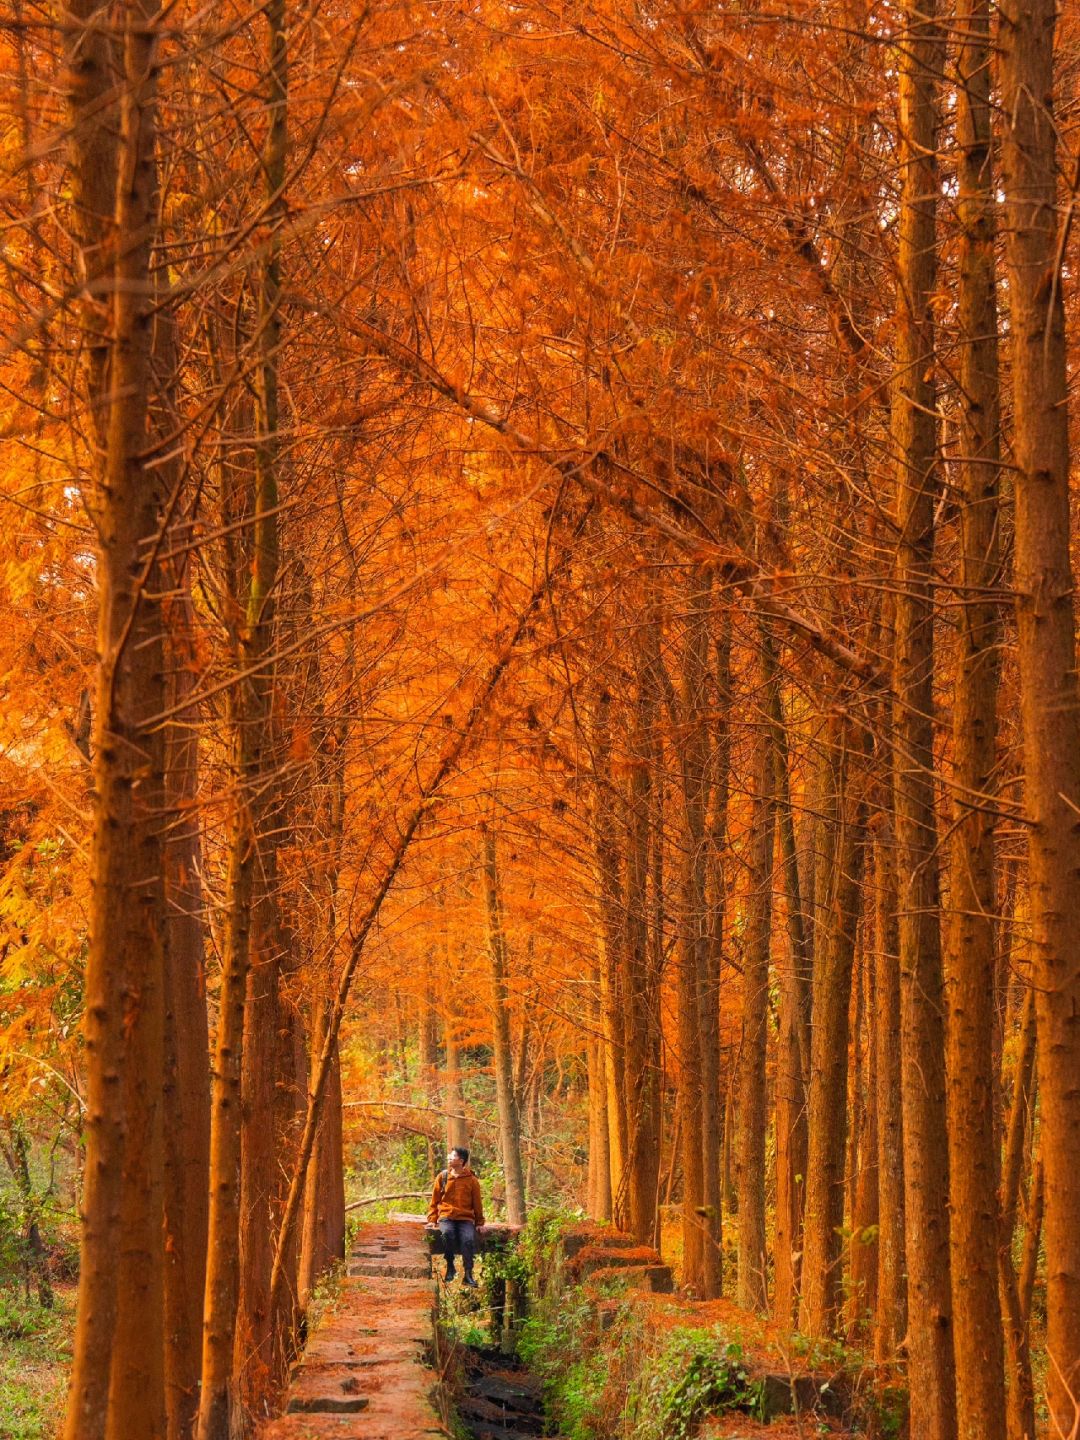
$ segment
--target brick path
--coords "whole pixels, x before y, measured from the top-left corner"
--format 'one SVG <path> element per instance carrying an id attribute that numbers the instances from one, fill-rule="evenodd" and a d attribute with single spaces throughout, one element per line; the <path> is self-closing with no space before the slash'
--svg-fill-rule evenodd
<path id="1" fill-rule="evenodd" d="M 436 1296 L 428 1249 L 421 1225 L 395 1222 L 367 1225 L 360 1232 L 348 1262 L 340 1298 L 309 1339 L 288 1393 L 285 1415 L 260 1429 L 260 1440 L 432 1440 L 449 1435 L 439 1408 L 439 1376 L 430 1363 L 434 1341 Z"/>

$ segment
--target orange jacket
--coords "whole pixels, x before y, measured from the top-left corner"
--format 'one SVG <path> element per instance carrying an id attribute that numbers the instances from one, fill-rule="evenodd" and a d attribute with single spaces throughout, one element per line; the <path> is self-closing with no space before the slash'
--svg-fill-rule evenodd
<path id="1" fill-rule="evenodd" d="M 440 1173 L 436 1179 L 429 1207 L 427 1219 L 431 1225 L 442 1219 L 471 1220 L 478 1226 L 484 1225 L 483 1204 L 479 1182 L 469 1167 L 465 1166 L 456 1176 L 449 1170 Z"/>

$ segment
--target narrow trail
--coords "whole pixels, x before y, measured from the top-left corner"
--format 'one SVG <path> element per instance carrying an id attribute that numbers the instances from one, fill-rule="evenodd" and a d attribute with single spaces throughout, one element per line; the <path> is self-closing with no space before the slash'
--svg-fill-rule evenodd
<path id="1" fill-rule="evenodd" d="M 340 1296 L 307 1343 L 288 1392 L 285 1414 L 262 1428 L 259 1440 L 427 1440 L 448 1435 L 444 1411 L 440 1408 L 439 1375 L 433 1365 L 437 1300 L 430 1259 L 422 1228 L 408 1222 L 364 1225 L 349 1257 Z"/>

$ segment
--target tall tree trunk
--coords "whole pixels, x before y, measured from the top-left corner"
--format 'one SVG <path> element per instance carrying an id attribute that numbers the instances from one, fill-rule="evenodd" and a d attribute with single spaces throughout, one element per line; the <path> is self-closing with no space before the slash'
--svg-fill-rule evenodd
<path id="1" fill-rule="evenodd" d="M 1015 569 L 1031 915 L 1045 1196 L 1050 1429 L 1070 1434 L 1076 1422 L 1077 1365 L 1080 1358 L 1080 1163 L 1080 970 L 1075 961 L 1076 936 L 1080 933 L 1080 830 L 1075 819 L 1080 798 L 1080 705 L 1077 695 L 1074 586 L 1070 552 L 1070 469 L 1066 341 L 1061 268 L 1064 246 L 1058 218 L 1057 131 L 1053 110 L 1056 3 L 1052 0 L 1009 0 L 1000 10 L 1002 154 L 1006 208 L 1006 248 L 1011 316 L 1016 506 Z"/>
<path id="2" fill-rule="evenodd" d="M 702 993 L 708 988 L 709 940 L 706 907 L 706 826 L 709 780 L 709 742 L 705 724 L 705 694 L 708 639 L 705 611 L 707 592 L 701 593 L 701 580 L 694 576 L 688 604 L 688 623 L 683 645 L 682 686 L 675 712 L 684 733 L 679 750 L 683 797 L 682 895 L 678 976 L 679 1101 L 682 1124 L 682 1194 L 683 1281 L 700 1298 L 713 1298 L 718 1292 L 719 1273 L 716 1216 L 705 1204 L 705 1123 L 716 1124 L 711 1087 L 715 1077 L 704 1075 L 702 1033 L 705 1005 Z M 704 1117 L 707 1103 L 711 1109 L 708 1123 Z"/>
<path id="3" fill-rule="evenodd" d="M 935 506 L 939 489 L 936 423 L 934 297 L 936 292 L 937 86 L 943 59 L 941 35 L 932 0 L 908 0 L 900 48 L 900 106 L 899 147 L 902 181 L 899 226 L 896 367 L 893 403 L 893 441 L 896 461 L 897 519 L 894 679 L 895 800 L 900 902 L 901 1083 L 904 1127 L 910 1374 L 919 1377 L 911 1392 L 911 1428 L 923 1440 L 955 1440 L 956 1418 L 950 1269 L 941 940 L 933 740 Z"/>
<path id="4" fill-rule="evenodd" d="M 641 652 L 637 657 L 638 694 L 634 708 L 633 750 L 635 763 L 630 782 L 626 870 L 624 1080 L 627 1115 L 627 1147 L 620 1189 L 625 1192 L 627 1220 L 631 1231 L 642 1244 L 653 1244 L 659 1177 L 659 1070 L 657 1052 L 659 1040 L 659 993 L 650 941 L 648 886 L 652 813 L 652 761 L 656 682 L 652 670 L 659 648 L 659 617 L 651 615 L 645 625 Z M 660 835 L 652 837 L 654 845 L 662 843 Z"/>
<path id="5" fill-rule="evenodd" d="M 196 1434 L 199 1440 L 230 1440 L 230 1424 L 234 1408 L 233 1355 L 239 1285 L 240 1161 L 241 1092 L 245 997 L 250 951 L 251 884 L 254 840 L 249 809 L 240 794 L 235 798 L 227 880 L 228 909 L 226 914 L 211 1093 L 210 1195 L 200 1403 Z M 246 741 L 237 739 L 236 778 L 244 771 Z M 239 728 L 239 736 L 249 736 L 246 726 Z"/>
<path id="6" fill-rule="evenodd" d="M 608 1133 L 606 1146 L 609 1162 L 608 1193 L 612 1219 L 621 1228 L 626 1224 L 624 1176 L 628 1126 L 625 1085 L 625 1014 L 623 1001 L 624 901 L 615 828 L 615 791 L 611 774 L 610 693 L 602 686 L 594 701 L 591 714 L 594 778 L 591 824 L 596 867 L 601 951 L 600 974 L 600 1013 L 602 1033 L 602 1056 Z"/>
<path id="7" fill-rule="evenodd" d="M 465 1113 L 461 1052 L 456 1033 L 456 1018 L 449 1013 L 444 1023 L 444 1045 L 446 1061 L 444 1100 L 446 1112 L 446 1136 L 447 1148 L 469 1147 L 469 1128 Z"/>
<path id="8" fill-rule="evenodd" d="M 772 789 L 772 746 L 767 730 L 757 737 L 753 771 L 755 789 L 752 820 L 749 871 L 750 890 L 743 961 L 742 1009 L 743 1037 L 738 1080 L 737 1184 L 738 1188 L 738 1303 L 749 1310 L 764 1310 L 767 1306 L 765 1204 L 766 1094 L 766 1062 L 769 970 L 771 931 L 775 807 Z"/>
<path id="9" fill-rule="evenodd" d="M 737 1073 L 732 1066 L 733 1071 L 728 1088 L 725 1094 L 721 1185 L 725 1205 L 729 1213 L 736 1215 L 738 1210 L 738 1189 L 736 1183 L 736 1163 L 735 1152 L 737 1140 L 737 1123 L 735 1099 L 735 1087 L 737 1083 Z"/>
<path id="10" fill-rule="evenodd" d="M 168 1440 L 189 1440 L 197 1412 L 201 1360 L 209 1195 L 210 1066 L 205 972 L 201 840 L 196 806 L 198 791 L 198 744 L 195 705 L 185 703 L 195 688 L 193 609 L 184 578 L 180 578 L 169 609 L 170 659 L 168 709 L 176 715 L 166 733 L 166 810 L 172 818 L 164 845 L 165 923 L 165 1107 L 169 1120 L 165 1127 L 165 1347 Z"/>
<path id="11" fill-rule="evenodd" d="M 312 1156 L 307 1169 L 297 1290 L 300 1308 L 306 1309 L 313 1290 L 320 1277 L 334 1261 L 343 1259 L 345 1251 L 345 1208 L 340 1057 L 335 1043 L 327 1094 Z M 322 1050 L 332 1001 L 332 993 L 328 985 L 328 993 L 319 999 L 312 1031 L 311 1055 L 313 1066 Z"/>
<path id="12" fill-rule="evenodd" d="M 906 1331 L 906 1279 L 904 1201 L 904 1158 L 901 1083 L 898 909 L 896 858 L 890 794 L 874 817 L 874 928 L 876 1067 L 874 1103 L 876 1116 L 878 1187 L 878 1255 L 877 1304 L 874 1317 L 874 1354 L 877 1364 L 890 1364 Z"/>
<path id="13" fill-rule="evenodd" d="M 94 791 L 90 936 L 85 983 L 87 1102 L 79 1299 L 65 1436 L 69 1440 L 165 1435 L 162 1072 L 164 989 L 162 852 L 164 657 L 156 562 L 164 507 L 160 473 L 149 462 L 152 316 L 150 266 L 156 211 L 156 98 L 159 9 L 152 3 L 127 3 L 120 11 L 122 53 L 117 56 L 95 5 L 76 0 L 65 13 L 68 101 L 71 124 L 71 226 L 86 295 L 95 281 L 106 301 L 88 300 L 81 318 L 87 341 L 86 397 L 98 440 L 95 474 L 83 491 L 98 532 L 98 674 L 92 756 Z"/>
<path id="14" fill-rule="evenodd" d="M 1017 1212 L 1024 1163 L 1027 1119 L 1034 1100 L 1034 1072 L 1036 1040 L 1035 992 L 1028 987 L 1024 994 L 1019 1030 L 1020 1045 L 1013 1072 L 1011 1102 L 1005 1132 L 1004 1152 L 1000 1188 L 1000 1212 L 998 1270 L 1008 1383 L 1006 1393 L 1006 1423 L 1009 1440 L 1031 1440 L 1035 1432 L 1035 1403 L 1028 1324 L 1023 1311 L 1013 1252 Z"/>
<path id="15" fill-rule="evenodd" d="M 270 0 L 267 10 L 269 56 L 268 127 L 264 163 L 273 234 L 262 273 L 254 458 L 254 509 L 250 555 L 232 574 L 248 580 L 237 660 L 240 674 L 231 697 L 235 750 L 235 796 L 227 886 L 228 896 L 212 1100 L 210 1231 L 198 1440 L 230 1440 L 230 1427 L 240 1423 L 234 1377 L 242 1364 L 244 1399 L 250 1409 L 264 1391 L 271 1364 L 270 1267 L 273 1261 L 271 1205 L 279 947 L 274 846 L 265 833 L 272 828 L 273 710 L 273 652 L 279 552 L 278 515 L 278 375 L 280 275 L 276 218 L 281 212 L 285 168 L 287 55 L 284 0 Z"/>
<path id="16" fill-rule="evenodd" d="M 844 1217 L 844 1166 L 847 1132 L 849 1025 L 853 962 L 859 921 L 862 873 L 865 849 L 864 777 L 853 772 L 861 750 L 852 749 L 858 740 L 850 728 L 835 720 L 830 726 L 838 831 L 833 844 L 834 863 L 827 896 L 817 896 L 825 903 L 827 917 L 820 947 L 815 957 L 809 1105 L 807 1177 L 799 1328 L 814 1338 L 833 1333 L 840 1312 L 842 1291 L 840 1236 Z"/>
<path id="17" fill-rule="evenodd" d="M 769 712 L 773 773 L 790 954 L 787 965 L 780 967 L 779 1029 L 776 1064 L 776 1211 L 773 1310 L 778 1322 L 788 1326 L 794 1321 L 801 1263 L 803 1206 L 807 1160 L 806 1076 L 802 1053 L 808 1046 L 805 1021 L 810 1011 L 805 996 L 811 973 L 811 957 L 802 901 L 790 782 L 787 736 L 774 653 L 769 637 L 762 636 L 769 672 L 766 700 Z"/>
<path id="18" fill-rule="evenodd" d="M 607 1079 L 601 998 L 601 960 L 593 965 L 590 987 L 589 1004 L 590 1032 L 588 1046 L 589 1125 L 589 1179 L 588 1214 L 599 1222 L 611 1221 L 611 1167 L 610 1163 Z"/>
<path id="19" fill-rule="evenodd" d="M 1045 1198 L 1045 1172 L 1041 1156 L 1037 1156 L 1034 1162 L 1029 1200 L 1027 1210 L 1026 1229 L 1018 1283 L 1021 1321 L 1025 1327 L 1030 1325 L 1031 1309 L 1039 1254 Z"/>
<path id="20" fill-rule="evenodd" d="M 731 700 L 731 638 L 730 613 L 723 612 L 715 639 L 714 710 L 710 724 L 712 736 L 708 790 L 711 796 L 703 880 L 704 929 L 698 995 L 698 1030 L 701 1061 L 702 1108 L 701 1125 L 704 1219 L 707 1241 L 703 1292 L 710 1297 L 721 1296 L 723 1279 L 721 1142 L 723 1125 L 721 1079 L 720 996 L 725 904 L 723 855 L 727 845 L 731 750 L 730 704 Z M 708 661 L 708 634 L 706 630 L 705 665 Z M 706 724 L 706 715 L 701 715 L 699 723 Z"/>
<path id="21" fill-rule="evenodd" d="M 990 63 L 990 13 L 988 0 L 962 0 L 957 11 L 957 131 L 960 240 L 958 301 L 960 336 L 958 387 L 960 408 L 958 478 L 961 491 L 961 588 L 953 711 L 953 743 L 956 816 L 950 843 L 950 913 L 947 925 L 948 1089 L 950 1204 L 958 1427 L 959 1440 L 1003 1440 L 1005 1429 L 1004 1344 L 998 1293 L 998 1160 L 994 1118 L 996 1087 L 994 1051 L 996 961 L 994 819 L 980 799 L 993 794 L 1000 624 L 995 591 L 1000 583 L 998 495 L 1000 430 L 995 261 L 994 181 L 991 156 Z"/>
<path id="22" fill-rule="evenodd" d="M 858 1015 L 853 1051 L 858 1060 L 853 1087 L 858 1094 L 854 1112 L 858 1118 L 858 1126 L 853 1128 L 851 1222 L 848 1323 L 849 1331 L 857 1338 L 867 1329 L 867 1320 L 875 1314 L 877 1301 L 879 1210 L 876 1093 L 876 1040 L 874 978 L 875 966 L 870 937 L 873 931 L 872 917 L 864 917 L 861 924 L 860 956 L 857 973 Z"/>
<path id="23" fill-rule="evenodd" d="M 508 998 L 509 957 L 505 931 L 495 835 L 490 825 L 483 827 L 484 854 L 483 868 L 488 929 L 488 946 L 491 971 L 494 1052 L 497 1105 L 506 1198 L 507 1221 L 513 1225 L 523 1225 L 525 1220 L 525 1191 L 521 1147 L 521 1124 L 515 1087 Z"/>

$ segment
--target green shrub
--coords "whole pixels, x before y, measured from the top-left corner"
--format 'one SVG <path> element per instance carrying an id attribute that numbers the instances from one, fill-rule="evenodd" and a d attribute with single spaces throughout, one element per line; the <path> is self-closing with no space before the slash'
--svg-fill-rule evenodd
<path id="1" fill-rule="evenodd" d="M 635 1440 L 689 1440 L 707 1415 L 735 1410 L 761 1416 L 763 1395 L 760 1383 L 751 1381 L 743 1364 L 741 1347 L 727 1341 L 719 1330 L 675 1330 L 664 1345 L 649 1356 L 629 1396 L 627 1410 L 633 1426 L 626 1433 Z"/>

